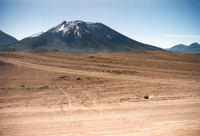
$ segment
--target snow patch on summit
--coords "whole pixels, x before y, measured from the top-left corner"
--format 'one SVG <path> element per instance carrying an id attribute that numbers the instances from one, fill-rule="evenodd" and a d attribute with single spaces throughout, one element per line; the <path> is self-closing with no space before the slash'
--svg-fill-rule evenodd
<path id="1" fill-rule="evenodd" d="M 57 30 L 60 31 L 65 30 L 65 25 L 64 24 Z"/>
<path id="2" fill-rule="evenodd" d="M 64 21 L 64 22 L 60 24 L 55 27 L 54 28 L 52 32 L 54 33 L 58 33 L 61 32 L 63 36 L 66 34 L 70 34 L 73 30 L 73 34 L 80 38 L 82 37 L 81 32 L 82 31 L 83 31 L 79 25 L 80 24 L 86 23 L 87 27 L 92 27 L 92 24 L 94 23 L 88 23 L 81 21 L 69 21 L 71 22 Z M 90 31 L 86 30 L 85 31 L 86 33 L 90 33 Z"/>
<path id="3" fill-rule="evenodd" d="M 64 22 L 58 25 L 54 28 L 53 33 L 60 32 L 64 33 L 62 34 L 69 33 L 70 30 L 74 29 L 75 30 L 74 34 L 79 32 L 79 34 L 80 34 L 79 30 L 80 31 L 81 28 L 77 25 L 80 24 L 86 23 L 87 27 L 94 27 L 94 23 L 79 21 L 68 21 L 70 22 L 64 21 Z M 84 30 L 88 33 L 89 33 L 91 32 Z"/>

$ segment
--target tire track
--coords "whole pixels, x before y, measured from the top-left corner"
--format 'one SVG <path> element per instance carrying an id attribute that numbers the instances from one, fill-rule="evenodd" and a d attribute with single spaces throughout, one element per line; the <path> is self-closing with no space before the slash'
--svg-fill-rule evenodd
<path id="1" fill-rule="evenodd" d="M 21 66 L 28 67 L 36 69 L 45 70 L 62 73 L 73 74 L 78 75 L 89 76 L 96 77 L 107 78 L 117 80 L 128 81 L 135 81 L 139 80 L 141 81 L 151 83 L 149 82 L 159 83 L 163 81 L 161 80 L 165 81 L 165 79 L 160 79 L 148 80 L 152 78 L 143 77 L 135 75 L 118 75 L 106 73 L 100 72 L 87 71 L 81 70 L 77 70 L 65 68 L 61 68 L 57 67 L 43 65 L 41 64 L 37 64 L 26 62 L 19 60 L 11 58 L 0 57 L 0 61 L 1 60 L 5 62 L 10 63 Z M 171 79 L 167 81 L 173 84 L 175 80 Z"/>
<path id="2" fill-rule="evenodd" d="M 58 85 L 58 90 L 60 90 L 64 95 L 64 96 L 61 101 L 60 104 L 60 108 L 61 112 L 65 112 L 63 105 L 64 100 L 67 99 L 68 103 L 69 110 L 70 110 L 72 106 L 71 101 L 69 97 L 65 91 L 59 86 L 61 85 Z"/>
<path id="3" fill-rule="evenodd" d="M 38 69 L 52 71 L 56 72 L 72 74 L 88 76 L 96 77 L 100 77 L 104 78 L 107 77 L 105 78 L 117 79 L 124 80 L 122 79 L 131 80 L 135 79 L 132 77 L 134 76 L 121 75 L 119 76 L 107 73 L 97 72 L 87 71 L 79 70 L 75 70 L 71 69 L 63 68 L 48 66 L 37 64 L 30 63 L 22 61 L 16 59 L 12 59 L 8 58 L 0 57 L 0 61 L 1 60 L 5 62 L 10 63 L 21 66 L 33 68 Z"/>

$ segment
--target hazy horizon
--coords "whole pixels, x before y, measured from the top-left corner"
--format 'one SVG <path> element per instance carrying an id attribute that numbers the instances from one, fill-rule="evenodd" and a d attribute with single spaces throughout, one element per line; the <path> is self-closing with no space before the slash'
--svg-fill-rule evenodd
<path id="1" fill-rule="evenodd" d="M 50 29 L 65 20 L 68 21 L 81 20 L 87 22 L 100 22 L 121 33 L 128 37 L 143 43 L 149 44 L 163 48 L 168 48 L 178 44 L 184 44 L 188 45 L 194 42 L 200 43 L 200 1 L 198 0 L 119 0 L 117 1 L 111 0 L 50 0 L 0 0 L 0 16 L 1 20 L 0 25 L 0 30 L 4 31 L 4 32 L 13 36 L 19 40 L 39 32 Z"/>

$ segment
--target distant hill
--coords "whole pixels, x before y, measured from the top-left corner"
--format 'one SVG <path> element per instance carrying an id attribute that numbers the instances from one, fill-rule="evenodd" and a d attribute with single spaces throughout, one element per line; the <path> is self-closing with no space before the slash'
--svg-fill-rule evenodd
<path id="1" fill-rule="evenodd" d="M 15 38 L 7 34 L 0 30 L 0 46 L 11 44 L 17 42 L 19 41 Z"/>
<path id="2" fill-rule="evenodd" d="M 186 53 L 199 54 L 200 54 L 200 44 L 195 42 L 196 43 L 193 43 L 190 45 L 189 46 L 181 44 L 177 45 L 174 46 L 169 49 L 166 50 L 174 52 Z"/>
<path id="3" fill-rule="evenodd" d="M 185 48 L 186 46 L 187 48 L 187 45 L 179 44 L 177 45 L 176 45 L 172 47 L 169 49 L 167 50 L 174 52 L 179 52 Z"/>
<path id="4" fill-rule="evenodd" d="M 11 50 L 15 49 L 17 51 L 27 51 L 50 50 L 56 50 L 69 53 L 81 53 L 85 54 L 90 53 L 101 53 L 116 52 L 123 51 L 146 50 L 157 50 L 162 51 L 163 49 L 153 46 L 146 44 L 141 43 L 137 41 L 131 39 L 119 33 L 105 25 L 101 23 L 95 23 L 79 21 L 65 21 L 60 24 L 46 31 L 35 34 L 22 40 L 17 43 L 12 45 L 7 48 L 7 50 Z"/>

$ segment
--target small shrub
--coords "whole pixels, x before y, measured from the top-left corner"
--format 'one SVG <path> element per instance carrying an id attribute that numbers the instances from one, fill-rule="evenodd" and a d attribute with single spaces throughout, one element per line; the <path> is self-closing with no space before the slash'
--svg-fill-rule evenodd
<path id="1" fill-rule="evenodd" d="M 75 79 L 77 80 L 81 80 L 80 76 L 79 78 Z"/>
<path id="2" fill-rule="evenodd" d="M 89 56 L 89 58 L 96 58 L 93 56 Z"/>

